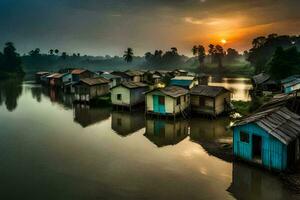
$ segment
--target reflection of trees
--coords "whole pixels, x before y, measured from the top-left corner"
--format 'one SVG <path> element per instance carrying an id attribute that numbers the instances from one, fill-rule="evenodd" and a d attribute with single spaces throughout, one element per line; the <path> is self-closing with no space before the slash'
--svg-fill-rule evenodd
<path id="1" fill-rule="evenodd" d="M 22 93 L 22 79 L 7 79 L 9 80 L 4 80 L 0 81 L 0 105 L 4 104 L 2 103 L 4 102 L 8 111 L 12 111 L 16 109 L 17 107 L 17 103 L 18 99 Z"/>
<path id="2" fill-rule="evenodd" d="M 42 91 L 41 87 L 31 87 L 31 93 L 33 98 L 37 100 L 37 102 L 41 102 L 42 96 Z"/>

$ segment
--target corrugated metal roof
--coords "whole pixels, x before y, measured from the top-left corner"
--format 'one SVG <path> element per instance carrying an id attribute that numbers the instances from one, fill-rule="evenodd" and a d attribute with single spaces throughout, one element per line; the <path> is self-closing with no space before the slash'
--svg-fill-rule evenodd
<path id="1" fill-rule="evenodd" d="M 84 83 L 91 86 L 95 85 L 106 84 L 110 82 L 110 81 L 106 79 L 101 77 L 96 77 L 98 78 L 85 78 L 80 80 L 80 82 Z"/>
<path id="2" fill-rule="evenodd" d="M 230 91 L 223 87 L 215 86 L 199 85 L 191 89 L 190 94 L 204 96 L 211 97 L 215 97 L 221 94 L 226 92 L 230 92 Z"/>
<path id="3" fill-rule="evenodd" d="M 144 87 L 148 87 L 148 85 L 144 83 L 140 82 L 126 81 L 127 82 L 122 82 L 122 83 L 112 88 L 112 89 L 116 87 L 122 86 L 127 88 L 132 89 Z"/>
<path id="4" fill-rule="evenodd" d="M 264 73 L 260 73 L 260 74 L 253 76 L 252 78 L 255 84 L 261 84 L 269 80 L 270 79 L 270 75 Z"/>
<path id="5" fill-rule="evenodd" d="M 180 96 L 188 94 L 189 91 L 188 90 L 178 86 L 170 86 L 160 89 L 156 89 L 146 92 L 149 93 L 156 91 L 159 91 L 168 96 L 170 96 L 176 98 Z"/>
<path id="6" fill-rule="evenodd" d="M 300 136 L 300 116 L 292 112 L 287 108 L 283 106 L 278 106 L 280 107 L 270 108 L 270 109 L 259 112 L 258 112 L 243 119 L 234 124 L 234 126 L 240 126 L 251 123 L 255 123 L 260 127 L 286 145 Z"/>

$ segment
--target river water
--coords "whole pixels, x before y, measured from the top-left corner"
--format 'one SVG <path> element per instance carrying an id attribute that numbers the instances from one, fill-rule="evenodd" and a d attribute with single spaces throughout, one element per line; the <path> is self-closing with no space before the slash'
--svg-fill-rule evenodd
<path id="1" fill-rule="evenodd" d="M 100 108 L 91 108 L 84 106 L 73 106 L 71 97 L 27 82 L 11 81 L 0 82 L 0 177 L 0 192 L 2 199 L 141 199 L 291 199 L 298 198 L 285 188 L 277 177 L 265 171 L 237 162 L 229 162 L 217 156 L 209 150 L 205 144 L 217 140 L 231 140 L 232 132 L 226 128 L 230 123 L 228 117 L 212 121 L 200 118 L 194 118 L 190 120 L 168 121 L 153 119 L 145 119 L 142 112 L 129 113 L 112 111 L 110 107 Z M 247 88 L 248 80 L 240 79 L 235 81 L 231 79 L 223 79 L 219 82 L 211 82 L 210 85 L 223 85 L 233 90 L 233 98 L 240 100 L 249 100 Z"/>

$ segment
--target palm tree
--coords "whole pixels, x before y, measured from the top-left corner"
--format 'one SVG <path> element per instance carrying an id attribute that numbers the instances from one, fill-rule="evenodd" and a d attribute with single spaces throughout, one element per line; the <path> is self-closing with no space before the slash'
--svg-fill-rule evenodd
<path id="1" fill-rule="evenodd" d="M 172 47 L 171 50 L 172 54 L 175 55 L 178 53 L 178 49 L 176 47 Z"/>
<path id="2" fill-rule="evenodd" d="M 50 49 L 49 52 L 50 55 L 53 55 L 54 51 L 53 49 Z"/>
<path id="3" fill-rule="evenodd" d="M 134 55 L 133 50 L 132 48 L 127 48 L 127 49 L 124 53 L 123 57 L 124 59 L 127 63 L 132 62 L 133 58 Z"/>

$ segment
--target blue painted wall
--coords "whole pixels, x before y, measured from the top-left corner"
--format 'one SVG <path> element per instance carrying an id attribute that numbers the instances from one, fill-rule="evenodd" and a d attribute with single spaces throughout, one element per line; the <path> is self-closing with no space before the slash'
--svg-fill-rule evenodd
<path id="1" fill-rule="evenodd" d="M 159 95 L 153 95 L 153 108 L 154 112 L 162 114 L 166 114 L 166 112 L 165 105 L 163 105 L 159 104 Z"/>
<path id="2" fill-rule="evenodd" d="M 187 88 L 189 88 L 189 87 L 192 82 L 192 80 L 171 80 L 169 85 L 180 86 Z"/>
<path id="3" fill-rule="evenodd" d="M 242 126 L 238 126 L 234 128 L 233 135 L 233 143 L 234 155 L 239 157 L 248 161 L 252 161 L 253 157 L 252 147 L 253 143 L 253 135 L 262 136 L 262 165 L 270 169 L 283 170 L 287 168 L 287 146 L 282 143 L 277 139 L 268 133 L 263 129 L 254 123 L 250 123 L 252 124 L 247 124 Z M 240 133 L 241 131 L 245 132 L 249 134 L 249 143 L 243 142 L 240 139 Z"/>

